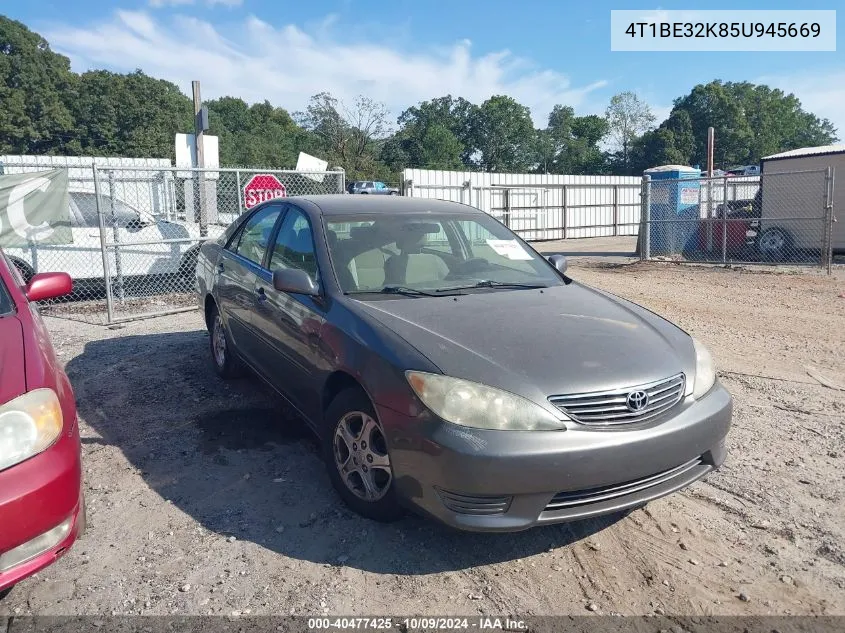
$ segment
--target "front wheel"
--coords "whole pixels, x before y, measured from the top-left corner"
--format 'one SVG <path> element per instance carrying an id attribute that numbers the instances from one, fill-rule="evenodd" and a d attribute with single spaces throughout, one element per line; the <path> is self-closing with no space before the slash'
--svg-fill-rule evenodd
<path id="1" fill-rule="evenodd" d="M 387 447 L 387 440 L 370 401 L 360 389 L 348 389 L 338 394 L 327 409 L 326 414 L 328 428 L 323 437 L 326 464 L 332 484 L 346 504 L 360 515 L 381 522 L 389 522 L 400 518 L 403 513 L 395 493 L 392 467 Z"/>

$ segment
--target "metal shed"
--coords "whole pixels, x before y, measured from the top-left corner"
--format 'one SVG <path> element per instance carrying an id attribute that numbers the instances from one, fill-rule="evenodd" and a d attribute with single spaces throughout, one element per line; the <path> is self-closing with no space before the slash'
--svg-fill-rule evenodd
<path id="1" fill-rule="evenodd" d="M 845 177 L 845 144 L 795 149 L 761 158 L 762 188 L 762 199 L 760 233 L 761 240 L 779 233 L 785 238 L 786 246 L 796 249 L 816 249 L 841 251 L 845 249 L 845 186 L 835 187 L 835 176 Z"/>

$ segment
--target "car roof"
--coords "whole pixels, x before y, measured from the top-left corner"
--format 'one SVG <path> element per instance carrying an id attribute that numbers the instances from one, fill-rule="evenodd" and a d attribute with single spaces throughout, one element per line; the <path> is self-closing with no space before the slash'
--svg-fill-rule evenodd
<path id="1" fill-rule="evenodd" d="M 462 203 L 434 199 L 412 198 L 397 196 L 362 196 L 329 194 L 321 195 L 290 197 L 288 201 L 295 204 L 299 201 L 310 203 L 318 208 L 315 210 L 325 216 L 360 215 L 369 214 L 388 214 L 393 215 L 431 213 L 461 213 L 472 214 L 483 213 L 483 211 Z"/>

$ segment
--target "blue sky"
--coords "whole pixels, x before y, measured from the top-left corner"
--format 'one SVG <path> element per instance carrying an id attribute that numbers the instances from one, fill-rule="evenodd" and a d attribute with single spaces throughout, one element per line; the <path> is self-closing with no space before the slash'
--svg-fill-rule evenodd
<path id="1" fill-rule="evenodd" d="M 274 0 L 5 0 L 1 11 L 44 35 L 55 49 L 69 56 L 76 71 L 101 67 L 124 72 L 140 68 L 152 75 L 174 81 L 188 94 L 191 79 L 201 79 L 205 98 L 231 94 L 251 102 L 266 99 L 291 111 L 302 110 L 311 94 L 326 90 L 348 101 L 362 93 L 385 102 L 394 114 L 417 101 L 449 93 L 479 102 L 493 94 L 509 94 L 530 107 L 537 124 L 543 123 L 554 103 L 572 105 L 579 114 L 602 113 L 612 95 L 627 89 L 637 92 L 661 118 L 667 114 L 674 98 L 687 93 L 695 84 L 715 79 L 764 82 L 796 94 L 809 110 L 833 120 L 845 139 L 845 48 L 839 34 L 836 52 L 772 53 L 657 53 L 610 52 L 610 9 L 689 9 L 691 2 L 636 3 L 594 1 L 434 0 L 330 0 L 311 2 Z M 696 8 L 757 9 L 760 3 L 733 0 Z M 838 2 L 802 1 L 801 9 L 835 9 Z M 796 6 L 784 0 L 768 0 L 768 9 L 787 9 Z"/>

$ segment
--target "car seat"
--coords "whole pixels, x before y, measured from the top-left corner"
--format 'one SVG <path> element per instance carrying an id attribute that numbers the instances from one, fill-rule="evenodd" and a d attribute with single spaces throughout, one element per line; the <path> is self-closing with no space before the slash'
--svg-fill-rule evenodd
<path id="1" fill-rule="evenodd" d="M 408 232 L 395 242 L 401 253 L 388 257 L 384 268 L 386 285 L 422 284 L 440 281 L 448 275 L 449 270 L 443 259 L 433 254 L 421 253 L 421 245 L 424 233 L 414 232 Z"/>

